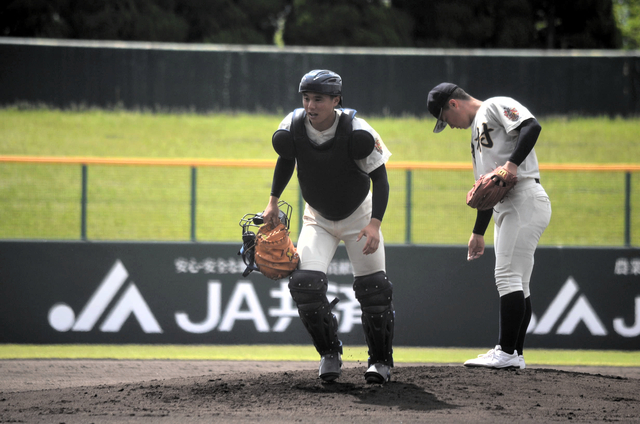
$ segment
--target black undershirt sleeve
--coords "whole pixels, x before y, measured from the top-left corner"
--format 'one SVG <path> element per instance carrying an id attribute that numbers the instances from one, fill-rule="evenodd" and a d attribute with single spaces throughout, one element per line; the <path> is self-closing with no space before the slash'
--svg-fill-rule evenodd
<path id="1" fill-rule="evenodd" d="M 373 184 L 372 193 L 373 193 L 372 206 L 372 217 L 382 221 L 388 203 L 389 191 L 389 186 L 386 169 L 384 163 L 369 174 Z"/>
<path id="2" fill-rule="evenodd" d="M 478 210 L 474 227 L 472 232 L 475 234 L 484 236 L 492 217 L 493 213 L 493 209 L 488 209 L 486 210 Z"/>
<path id="3" fill-rule="evenodd" d="M 279 198 L 286 187 L 292 176 L 295 169 L 295 159 L 286 159 L 279 157 L 276 164 L 274 171 L 271 190 L 271 196 Z"/>
<path id="4" fill-rule="evenodd" d="M 520 132 L 515 148 L 509 159 L 512 162 L 519 166 L 525 159 L 534 147 L 541 131 L 541 126 L 535 118 L 531 118 L 524 121 L 518 128 Z"/>

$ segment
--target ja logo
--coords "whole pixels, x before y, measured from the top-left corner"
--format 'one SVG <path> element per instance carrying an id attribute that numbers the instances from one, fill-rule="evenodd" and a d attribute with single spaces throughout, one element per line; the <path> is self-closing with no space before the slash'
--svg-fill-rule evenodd
<path id="1" fill-rule="evenodd" d="M 560 291 L 537 323 L 535 315 L 532 318 L 527 332 L 530 333 L 541 335 L 550 333 L 563 314 L 568 310 L 566 316 L 557 329 L 556 334 L 569 335 L 573 333 L 580 322 L 584 323 L 592 335 L 597 336 L 603 336 L 607 335 L 607 330 L 589 302 L 584 294 L 578 296 L 577 299 L 570 308 L 571 302 L 579 292 L 579 288 L 575 280 L 570 276 Z"/>
<path id="2" fill-rule="evenodd" d="M 72 331 L 85 332 L 91 331 L 97 322 L 125 283 L 129 275 L 127 271 L 120 260 L 116 260 L 113 266 L 77 317 L 71 307 L 64 303 L 56 303 L 49 311 L 48 318 L 50 326 L 60 332 Z M 118 332 L 132 313 L 145 333 L 162 333 L 162 330 L 135 284 L 131 281 L 99 327 L 102 332 Z"/>

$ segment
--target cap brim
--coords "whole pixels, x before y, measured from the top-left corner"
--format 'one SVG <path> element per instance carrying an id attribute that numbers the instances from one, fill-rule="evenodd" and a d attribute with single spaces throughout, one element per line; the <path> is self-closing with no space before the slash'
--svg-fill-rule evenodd
<path id="1" fill-rule="evenodd" d="M 433 130 L 434 133 L 438 133 L 442 131 L 446 128 L 447 124 L 445 121 L 441 120 L 442 112 L 442 108 L 437 119 L 437 121 Z"/>

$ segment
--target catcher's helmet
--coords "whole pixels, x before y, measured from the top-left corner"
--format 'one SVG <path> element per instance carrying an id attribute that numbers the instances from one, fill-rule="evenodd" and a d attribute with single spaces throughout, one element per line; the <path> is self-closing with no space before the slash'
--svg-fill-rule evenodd
<path id="1" fill-rule="evenodd" d="M 303 76 L 299 86 L 299 92 L 312 92 L 330 95 L 333 96 L 340 96 L 340 106 L 342 106 L 342 78 L 336 73 L 329 70 L 312 70 Z"/>
<path id="2" fill-rule="evenodd" d="M 241 219 L 239 224 L 242 228 L 242 246 L 237 254 L 242 256 L 243 261 L 247 267 L 242 275 L 245 277 L 253 271 L 259 270 L 255 263 L 255 252 L 256 230 L 265 222 L 261 213 L 255 214 L 245 214 Z M 280 220 L 288 230 L 290 226 L 292 211 L 292 207 L 286 202 L 281 200 L 277 203 L 280 210 L 279 216 Z"/>

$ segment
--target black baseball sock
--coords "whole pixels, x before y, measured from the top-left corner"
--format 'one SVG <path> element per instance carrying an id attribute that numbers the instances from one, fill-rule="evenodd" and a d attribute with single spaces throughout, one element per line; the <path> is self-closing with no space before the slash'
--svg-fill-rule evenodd
<path id="1" fill-rule="evenodd" d="M 499 343 L 502 349 L 505 353 L 512 354 L 515 350 L 520 328 L 522 324 L 525 312 L 525 303 L 523 291 L 516 291 L 500 297 L 500 320 Z"/>
<path id="2" fill-rule="evenodd" d="M 525 299 L 525 312 L 523 320 L 521 325 L 516 344 L 516 349 L 520 355 L 523 355 L 523 351 L 526 335 L 527 330 L 532 316 L 532 311 L 531 300 L 530 296 Z"/>

